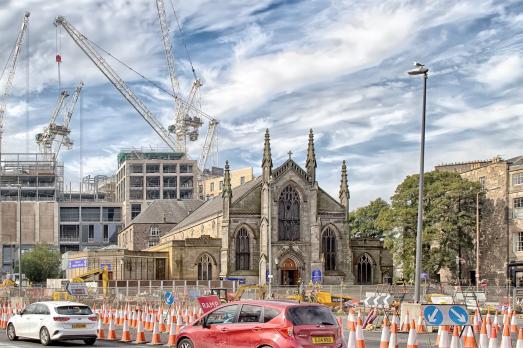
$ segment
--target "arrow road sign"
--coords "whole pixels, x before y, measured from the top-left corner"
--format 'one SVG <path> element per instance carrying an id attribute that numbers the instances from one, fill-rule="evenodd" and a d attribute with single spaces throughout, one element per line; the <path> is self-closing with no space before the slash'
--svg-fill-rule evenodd
<path id="1" fill-rule="evenodd" d="M 429 326 L 450 325 L 469 325 L 469 316 L 467 311 L 464 305 L 431 304 L 429 305 L 422 305 L 422 311 L 424 319 Z"/>
<path id="2" fill-rule="evenodd" d="M 461 306 L 455 305 L 450 307 L 448 314 L 449 314 L 449 318 L 456 324 L 460 325 L 464 325 L 468 323 L 469 321 L 469 317 L 467 312 L 466 309 Z"/>
<path id="3" fill-rule="evenodd" d="M 165 303 L 170 306 L 171 305 L 174 303 L 174 296 L 172 292 L 168 291 L 166 291 L 165 294 Z"/>
<path id="4" fill-rule="evenodd" d="M 440 326 L 443 321 L 443 313 L 437 306 L 431 305 L 427 305 L 423 310 L 423 314 L 424 318 L 428 325 Z"/>

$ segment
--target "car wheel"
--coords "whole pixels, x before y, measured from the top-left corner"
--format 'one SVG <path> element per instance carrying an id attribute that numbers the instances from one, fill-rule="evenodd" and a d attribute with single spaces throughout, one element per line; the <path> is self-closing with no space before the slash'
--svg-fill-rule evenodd
<path id="1" fill-rule="evenodd" d="M 51 341 L 48 329 L 46 327 L 42 327 L 40 331 L 40 340 L 41 344 L 45 346 L 49 346 L 51 343 Z"/>
<path id="2" fill-rule="evenodd" d="M 89 339 L 85 339 L 84 342 L 87 345 L 92 345 L 96 342 L 96 338 L 87 338 Z"/>
<path id="3" fill-rule="evenodd" d="M 187 338 L 184 338 L 178 343 L 177 348 L 194 348 L 193 344 L 191 340 Z"/>
<path id="4" fill-rule="evenodd" d="M 10 341 L 14 341 L 18 340 L 18 336 L 16 336 L 16 334 L 14 326 L 12 323 L 10 323 L 7 328 L 7 334 L 8 338 Z"/>

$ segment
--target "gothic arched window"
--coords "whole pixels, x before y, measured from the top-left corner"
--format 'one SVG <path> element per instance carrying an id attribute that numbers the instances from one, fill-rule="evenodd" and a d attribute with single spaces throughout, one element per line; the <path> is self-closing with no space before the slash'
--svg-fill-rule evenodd
<path id="1" fill-rule="evenodd" d="M 250 240 L 248 232 L 243 226 L 238 232 L 236 236 L 236 270 L 250 270 Z"/>
<path id="2" fill-rule="evenodd" d="M 357 280 L 359 284 L 371 284 L 373 279 L 372 275 L 373 261 L 371 257 L 366 253 L 365 253 L 360 256 L 358 261 L 357 264 Z"/>
<path id="3" fill-rule="evenodd" d="M 322 243 L 321 248 L 324 258 L 324 263 L 325 271 L 332 271 L 336 269 L 336 238 L 335 234 L 333 230 L 328 228 L 322 233 Z"/>
<path id="4" fill-rule="evenodd" d="M 295 241 L 300 239 L 300 200 L 297 191 L 289 185 L 283 189 L 280 195 L 278 205 L 278 230 L 279 240 L 288 241 Z"/>
<path id="5" fill-rule="evenodd" d="M 198 280 L 212 280 L 212 261 L 211 257 L 207 254 L 204 254 L 199 258 L 198 263 Z"/>

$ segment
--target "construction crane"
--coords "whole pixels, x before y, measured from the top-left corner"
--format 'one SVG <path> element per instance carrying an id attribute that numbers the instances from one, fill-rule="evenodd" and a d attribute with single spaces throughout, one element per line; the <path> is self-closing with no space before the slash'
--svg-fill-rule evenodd
<path id="1" fill-rule="evenodd" d="M 0 81 L 3 77 L 3 73 L 7 72 L 6 84 L 0 97 L 0 162 L 1 164 L 2 144 L 3 139 L 4 117 L 6 106 L 7 100 L 10 94 L 15 74 L 17 60 L 19 55 L 24 38 L 25 34 L 27 30 L 30 13 L 26 12 L 24 15 L 21 27 L 19 31 L 17 39 L 15 45 L 12 50 L 10 54 L 5 67 L 0 77 Z"/>
<path id="2" fill-rule="evenodd" d="M 97 51 L 91 41 L 88 39 L 73 26 L 62 16 L 58 16 L 55 20 L 55 25 L 61 25 L 68 34 L 73 40 L 95 65 L 107 78 L 122 95 L 135 109 L 145 120 L 168 146 L 172 150 L 176 152 L 181 152 L 180 147 L 176 140 L 172 137 L 167 129 L 161 125 L 161 124 L 140 99 L 134 94 L 123 80 Z"/>
<path id="3" fill-rule="evenodd" d="M 168 146 L 173 152 L 183 152 L 184 146 L 174 138 L 173 138 L 168 130 L 164 128 L 154 115 L 149 110 L 139 97 L 134 94 L 123 80 L 98 52 L 92 42 L 80 32 L 62 16 L 58 16 L 55 20 L 55 25 L 61 25 L 68 34 L 79 47 L 122 95 L 146 121 Z M 198 162 L 204 164 L 207 162 L 213 141 L 216 137 L 216 128 L 219 122 L 190 103 L 182 99 L 179 95 L 175 95 L 178 104 L 191 111 L 209 120 L 209 130 L 206 137 L 204 149 Z M 200 171 L 203 172 L 203 167 L 199 166 Z"/>
<path id="4" fill-rule="evenodd" d="M 83 86 L 83 81 L 79 85 L 75 90 L 71 99 L 67 103 L 65 99 L 69 97 L 69 93 L 65 90 L 61 92 L 57 103 L 53 112 L 48 126 L 40 133 L 36 134 L 36 141 L 39 146 L 42 153 L 51 160 L 53 160 L 57 158 L 62 145 L 67 149 L 71 149 L 73 145 L 72 140 L 68 137 L 71 131 L 69 125 L 76 105 Z M 63 120 L 62 124 L 58 124 L 57 120 L 61 114 Z M 53 150 L 53 144 L 57 143 L 57 147 Z"/>
<path id="5" fill-rule="evenodd" d="M 176 76 L 175 67 L 175 61 L 172 49 L 169 26 L 163 0 L 156 0 L 157 9 L 164 50 L 170 77 L 172 90 L 175 97 L 175 124 L 170 126 L 168 129 L 175 134 L 178 141 L 186 153 L 186 144 L 187 138 L 191 141 L 197 141 L 199 133 L 199 128 L 203 125 L 202 116 L 209 120 L 209 124 L 207 134 L 198 164 L 198 168 L 203 172 L 213 143 L 216 137 L 216 128 L 218 124 L 217 120 L 205 114 L 194 105 L 196 97 L 202 84 L 196 75 L 194 67 L 191 66 L 194 79 L 189 96 L 186 102 L 182 102 L 178 96 L 181 96 L 180 86 Z"/>

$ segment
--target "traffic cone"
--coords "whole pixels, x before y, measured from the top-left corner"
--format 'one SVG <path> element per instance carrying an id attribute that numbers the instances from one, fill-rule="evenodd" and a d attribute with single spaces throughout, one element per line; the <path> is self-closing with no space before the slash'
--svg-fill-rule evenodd
<path id="1" fill-rule="evenodd" d="M 501 343 L 501 348 L 512 348 L 512 342 L 510 332 L 510 328 L 507 322 L 505 324 L 503 327 L 503 333 Z M 508 318 L 506 318 L 506 319 L 508 323 Z"/>
<path id="2" fill-rule="evenodd" d="M 362 325 L 362 319 L 360 315 L 357 319 L 356 334 L 356 347 L 359 348 L 365 348 L 365 343 Z"/>
<path id="3" fill-rule="evenodd" d="M 132 312 L 131 321 L 131 325 L 129 325 L 133 328 L 136 328 L 137 326 L 137 311 L 135 310 L 133 311 Z"/>
<path id="4" fill-rule="evenodd" d="M 347 318 L 347 329 L 348 331 L 356 329 L 355 328 L 355 323 L 354 311 L 351 307 Z"/>
<path id="5" fill-rule="evenodd" d="M 492 325 L 492 327 L 495 327 L 499 332 L 500 328 L 498 316 L 498 313 L 496 311 Z"/>
<path id="6" fill-rule="evenodd" d="M 103 321 L 102 317 L 98 317 L 98 330 L 97 335 L 98 339 L 105 339 L 105 335 L 103 327 Z"/>
<path id="7" fill-rule="evenodd" d="M 355 333 L 356 329 L 354 321 L 353 323 L 352 321 L 349 327 L 349 334 L 347 347 L 350 348 L 356 348 L 356 338 Z"/>
<path id="8" fill-rule="evenodd" d="M 162 345 L 160 335 L 158 329 L 158 325 L 157 320 L 155 315 L 153 315 L 153 327 L 152 338 L 150 343 L 147 344 L 152 345 Z"/>
<path id="9" fill-rule="evenodd" d="M 516 346 L 516 348 L 523 348 L 523 327 L 519 329 L 517 341 Z"/>
<path id="10" fill-rule="evenodd" d="M 146 342 L 145 338 L 143 322 L 142 320 L 138 320 L 137 325 L 136 340 L 133 342 L 136 344 L 142 344 Z"/>
<path id="11" fill-rule="evenodd" d="M 403 321 L 401 325 L 400 331 L 403 332 L 409 332 L 410 328 L 410 325 L 409 316 L 408 312 L 405 312 L 404 320 Z"/>
<path id="12" fill-rule="evenodd" d="M 491 330 L 491 335 L 490 335 L 488 348 L 498 348 L 497 335 L 497 329 L 493 326 Z"/>
<path id="13" fill-rule="evenodd" d="M 510 324 L 511 328 L 511 333 L 518 333 L 518 322 L 517 317 L 515 313 L 512 313 L 511 322 Z"/>
<path id="14" fill-rule="evenodd" d="M 455 325 L 453 330 L 453 334 L 451 340 L 450 348 L 461 348 L 463 347 L 463 343 L 460 337 L 460 331 L 459 326 Z"/>
<path id="15" fill-rule="evenodd" d="M 108 336 L 107 336 L 106 340 L 116 340 L 116 333 L 115 329 L 114 320 L 112 316 L 111 315 L 109 322 Z"/>
<path id="16" fill-rule="evenodd" d="M 474 331 L 475 333 L 479 333 L 481 329 L 482 322 L 481 321 L 481 317 L 478 309 L 476 309 L 475 314 L 473 320 L 473 325 Z"/>
<path id="17" fill-rule="evenodd" d="M 380 344 L 379 348 L 388 348 L 389 344 L 390 334 L 390 330 L 388 320 L 386 316 L 385 316 L 383 320 L 382 333 L 381 332 Z"/>
<path id="18" fill-rule="evenodd" d="M 479 341 L 479 348 L 488 348 L 489 342 L 489 335 L 487 331 L 487 320 L 484 320 L 482 323 L 480 332 Z"/>
<path id="19" fill-rule="evenodd" d="M 129 323 L 128 318 L 125 318 L 123 325 L 122 333 L 122 337 L 120 341 L 125 342 L 130 342 L 132 341 L 129 329 Z"/>
<path id="20" fill-rule="evenodd" d="M 398 339 L 397 335 L 398 331 L 398 325 L 395 319 L 395 315 L 394 314 L 390 330 L 390 335 L 388 348 L 398 348 Z"/>
<path id="21" fill-rule="evenodd" d="M 438 326 L 438 329 L 435 341 L 435 346 L 438 346 L 439 344 L 440 339 L 442 330 L 442 326 L 440 326 L 442 325 Z"/>
<path id="22" fill-rule="evenodd" d="M 427 331 L 422 314 L 420 313 L 416 327 L 417 334 L 418 333 L 426 333 Z"/>
<path id="23" fill-rule="evenodd" d="M 169 331 L 169 335 L 168 339 L 167 346 L 171 347 L 175 347 L 176 346 L 177 332 L 178 331 L 177 326 L 176 320 L 177 320 L 175 316 L 171 315 L 171 321 Z"/>
<path id="24" fill-rule="evenodd" d="M 438 347 L 441 348 L 450 348 L 450 342 L 449 331 L 449 327 L 445 325 L 444 325 L 441 330 L 440 337 L 438 344 Z"/>
<path id="25" fill-rule="evenodd" d="M 417 337 L 417 333 L 414 321 L 413 319 L 412 322 L 409 332 L 407 342 L 407 348 L 417 348 L 419 347 Z"/>
<path id="26" fill-rule="evenodd" d="M 168 332 L 167 326 L 165 320 L 166 319 L 163 312 L 163 309 L 162 309 L 159 314 L 159 320 L 160 322 L 159 327 L 159 331 L 163 333 Z"/>
<path id="27" fill-rule="evenodd" d="M 463 345 L 464 348 L 477 348 L 476 346 L 476 342 L 472 328 L 469 326 L 468 325 L 465 329 L 465 335 Z"/>

